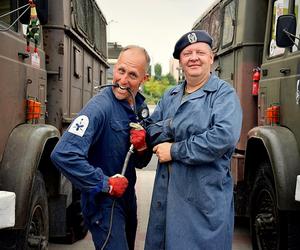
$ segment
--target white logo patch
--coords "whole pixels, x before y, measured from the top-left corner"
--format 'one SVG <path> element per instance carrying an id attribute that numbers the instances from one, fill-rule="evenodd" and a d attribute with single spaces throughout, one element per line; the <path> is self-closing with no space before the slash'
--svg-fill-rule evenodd
<path id="1" fill-rule="evenodd" d="M 197 37 L 195 33 L 190 33 L 187 37 L 190 43 L 194 43 L 197 42 Z"/>
<path id="2" fill-rule="evenodd" d="M 81 137 L 83 136 L 89 124 L 89 118 L 87 116 L 83 115 L 82 115 L 78 117 L 72 122 L 72 123 L 68 131 L 69 132 L 73 134 L 77 135 Z"/>

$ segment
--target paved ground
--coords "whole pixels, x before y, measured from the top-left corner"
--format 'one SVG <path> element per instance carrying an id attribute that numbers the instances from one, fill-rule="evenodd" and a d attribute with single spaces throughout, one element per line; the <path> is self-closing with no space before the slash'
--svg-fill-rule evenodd
<path id="1" fill-rule="evenodd" d="M 146 169 L 137 171 L 137 181 L 136 188 L 138 203 L 138 221 L 139 221 L 137 233 L 135 250 L 144 250 L 144 243 L 148 220 L 149 210 L 155 173 L 157 158 L 154 156 Z M 252 249 L 250 241 L 249 230 L 248 232 L 247 225 L 243 222 L 238 222 L 236 224 L 233 242 L 233 246 L 232 250 L 250 250 Z M 90 234 L 88 234 L 86 238 L 72 245 L 68 245 L 50 244 L 49 250 L 92 250 L 94 249 Z M 150 105 L 149 108 L 150 113 L 152 113 L 155 107 L 154 105 Z"/>
<path id="2" fill-rule="evenodd" d="M 136 245 L 135 250 L 144 250 L 144 242 L 148 220 L 150 202 L 151 200 L 153 183 L 154 181 L 156 161 L 156 157 L 154 156 L 149 165 L 145 170 L 137 170 L 137 182 L 136 187 L 138 202 L 138 221 L 139 221 L 137 234 L 136 241 Z M 250 241 L 249 233 L 244 223 L 240 223 L 236 225 L 234 236 L 233 245 L 232 250 L 250 250 L 252 249 Z M 91 238 L 89 233 L 86 238 L 72 245 L 68 245 L 50 244 L 49 250 L 92 250 L 94 249 Z"/>

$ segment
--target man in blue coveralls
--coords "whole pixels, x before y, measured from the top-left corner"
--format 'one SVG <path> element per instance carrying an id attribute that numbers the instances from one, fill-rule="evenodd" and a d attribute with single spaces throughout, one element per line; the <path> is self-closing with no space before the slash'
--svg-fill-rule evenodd
<path id="1" fill-rule="evenodd" d="M 103 249 L 120 250 L 134 249 L 134 244 L 137 226 L 137 209 L 135 191 L 136 174 L 135 167 L 140 168 L 145 167 L 151 158 L 152 152 L 148 152 L 145 140 L 145 130 L 130 129 L 129 123 L 138 121 L 133 108 L 135 103 L 138 111 L 144 104 L 144 98 L 138 91 L 141 84 L 148 78 L 149 56 L 145 49 L 131 44 L 123 49 L 114 68 L 113 81 L 119 85 L 104 88 L 98 95 L 93 97 L 79 113 L 62 137 L 51 154 L 51 158 L 56 167 L 82 192 L 82 211 L 86 224 L 92 235 L 96 249 Z M 122 167 L 131 142 L 134 146 L 136 151 L 130 158 L 125 176 L 120 175 Z M 113 220 L 110 221 L 114 200 Z"/>
<path id="2" fill-rule="evenodd" d="M 233 206 L 233 183 L 230 171 L 230 160 L 240 135 L 242 116 L 240 103 L 233 87 L 229 84 L 211 73 L 211 65 L 213 64 L 212 39 L 208 33 L 202 30 L 195 30 L 183 35 L 176 44 L 173 55 L 180 63 L 185 75 L 186 80 L 182 83 L 166 92 L 148 121 L 147 129 L 153 149 L 159 160 L 156 175 L 152 199 L 145 246 L 145 250 L 231 250 L 233 230 L 234 211 Z"/>

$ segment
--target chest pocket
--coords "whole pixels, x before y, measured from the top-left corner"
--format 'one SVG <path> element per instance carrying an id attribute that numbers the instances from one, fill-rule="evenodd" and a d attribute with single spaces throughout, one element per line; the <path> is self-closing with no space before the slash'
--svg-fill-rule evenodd
<path id="1" fill-rule="evenodd" d="M 110 136 L 110 140 L 109 143 L 113 145 L 115 154 L 121 154 L 121 155 L 128 150 L 129 144 L 129 121 L 127 120 L 111 120 L 110 122 L 110 126 L 111 132 L 109 138 Z"/>

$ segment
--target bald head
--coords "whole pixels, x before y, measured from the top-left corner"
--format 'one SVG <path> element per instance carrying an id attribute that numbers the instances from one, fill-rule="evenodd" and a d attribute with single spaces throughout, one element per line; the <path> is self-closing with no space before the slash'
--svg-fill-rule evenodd
<path id="1" fill-rule="evenodd" d="M 131 53 L 132 56 L 143 54 L 144 62 L 140 62 L 143 63 L 145 66 L 145 72 L 147 72 L 149 68 L 150 64 L 150 57 L 148 53 L 145 48 L 142 47 L 137 45 L 129 45 L 125 47 L 124 47 L 121 52 L 119 56 L 119 60 L 123 53 L 128 52 L 126 53 Z"/>

